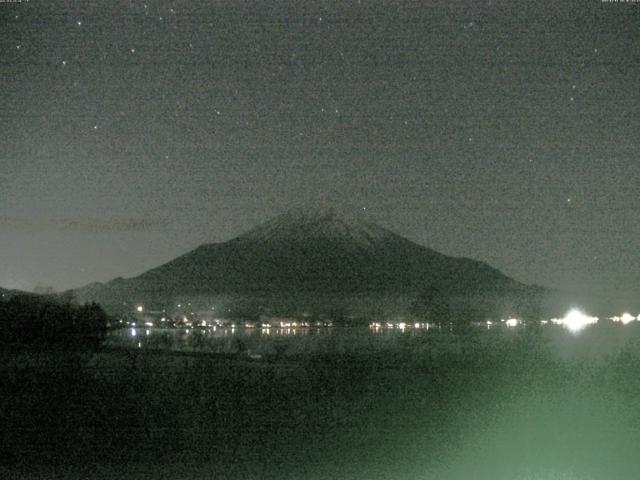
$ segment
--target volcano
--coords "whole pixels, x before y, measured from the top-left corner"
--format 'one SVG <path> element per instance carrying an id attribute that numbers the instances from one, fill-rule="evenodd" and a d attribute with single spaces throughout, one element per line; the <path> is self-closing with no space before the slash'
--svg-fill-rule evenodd
<path id="1" fill-rule="evenodd" d="M 426 288 L 434 288 L 450 297 L 471 296 L 519 296 L 530 293 L 532 289 L 482 262 L 466 258 L 450 257 L 413 242 L 387 229 L 354 216 L 342 215 L 334 210 L 312 211 L 293 210 L 276 217 L 229 241 L 203 245 L 165 264 L 130 279 L 119 278 L 104 284 L 93 284 L 75 291 L 79 299 L 96 301 L 106 306 L 137 301 L 167 303 L 173 299 L 196 297 L 216 296 L 269 299 L 294 299 L 299 306 L 310 299 L 321 303 L 323 298 L 358 299 L 380 297 L 410 298 Z"/>

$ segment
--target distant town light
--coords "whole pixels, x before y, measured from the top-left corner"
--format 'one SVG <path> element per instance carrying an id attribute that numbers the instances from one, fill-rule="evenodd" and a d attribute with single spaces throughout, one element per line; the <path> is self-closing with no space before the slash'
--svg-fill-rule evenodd
<path id="1" fill-rule="evenodd" d="M 625 325 L 637 319 L 633 316 L 627 312 L 624 312 L 620 318 L 620 322 Z"/>
<path id="2" fill-rule="evenodd" d="M 515 327 L 519 325 L 520 324 L 520 320 L 515 318 L 510 318 L 504 321 L 506 322 L 507 327 Z"/>
<path id="3" fill-rule="evenodd" d="M 144 308 L 142 305 L 138 305 L 136 308 L 137 312 L 141 312 L 139 313 L 143 312 Z"/>
<path id="4" fill-rule="evenodd" d="M 568 312 L 566 316 L 557 323 L 560 323 L 573 332 L 576 332 L 589 325 L 597 323 L 599 317 L 592 317 L 585 314 L 577 309 L 573 309 Z"/>

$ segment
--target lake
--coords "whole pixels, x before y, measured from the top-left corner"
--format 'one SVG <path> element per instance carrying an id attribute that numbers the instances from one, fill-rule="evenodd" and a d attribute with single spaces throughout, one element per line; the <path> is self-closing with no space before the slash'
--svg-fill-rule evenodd
<path id="1" fill-rule="evenodd" d="M 376 323 L 368 326 L 346 327 L 286 327 L 252 328 L 226 326 L 203 328 L 124 328 L 113 331 L 105 344 L 111 347 L 147 349 L 210 353 L 240 353 L 254 356 L 269 355 L 277 352 L 283 355 L 310 355 L 322 353 L 356 353 L 364 351 L 382 351 L 399 348 L 405 348 L 412 343 L 416 344 L 426 338 L 442 338 L 441 332 L 436 328 L 423 324 L 394 326 Z M 540 338 L 555 354 L 564 359 L 598 361 L 640 341 L 640 322 L 634 322 L 626 325 L 605 321 L 594 324 L 577 331 L 572 331 L 557 325 L 544 325 L 539 334 Z M 494 341 L 498 337 L 519 335 L 526 327 L 520 326 L 511 328 L 503 325 L 494 325 L 489 328 L 478 326 L 473 327 L 474 338 L 481 343 Z"/>
<path id="2" fill-rule="evenodd" d="M 1 478 L 109 478 L 381 480 L 469 480 L 624 480 L 636 477 L 640 467 L 637 447 L 640 443 L 640 327 L 636 322 L 626 325 L 601 323 L 573 332 L 552 324 L 534 332 L 520 327 L 475 328 L 463 334 L 417 328 L 326 328 L 302 330 L 220 329 L 213 330 L 123 329 L 112 333 L 103 352 L 79 355 L 63 352 L 4 353 L 0 366 L 3 391 L 13 393 L 3 398 L 3 459 L 0 463 Z"/>

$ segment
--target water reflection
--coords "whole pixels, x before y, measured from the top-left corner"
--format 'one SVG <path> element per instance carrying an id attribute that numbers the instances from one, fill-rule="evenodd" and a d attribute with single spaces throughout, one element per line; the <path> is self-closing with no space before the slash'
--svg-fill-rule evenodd
<path id="1" fill-rule="evenodd" d="M 260 358 L 272 355 L 299 355 L 381 351 L 397 348 L 415 348 L 417 352 L 430 352 L 434 349 L 451 348 L 456 351 L 459 343 L 465 341 L 478 344 L 497 341 L 501 338 L 513 338 L 527 331 L 527 322 L 511 327 L 505 322 L 479 321 L 470 335 L 458 335 L 449 329 L 422 322 L 372 322 L 366 326 L 355 327 L 291 326 L 272 326 L 216 325 L 208 327 L 164 328 L 131 327 L 112 331 L 107 340 L 107 346 L 155 350 L 241 354 L 254 358 Z M 640 321 L 627 322 L 606 320 L 596 323 L 596 318 L 573 311 L 561 319 L 551 319 L 539 330 L 532 331 L 563 357 L 579 359 L 585 356 L 602 357 L 634 341 L 640 343 Z"/>
<path id="2" fill-rule="evenodd" d="M 381 334 L 385 332 L 390 332 L 394 331 L 405 332 L 420 330 L 428 331 L 430 327 L 429 323 L 423 322 L 408 323 L 403 321 L 398 322 L 383 322 L 385 323 L 377 322 L 371 322 L 369 325 L 369 329 L 372 333 L 377 334 Z"/>
<path id="3" fill-rule="evenodd" d="M 112 331 L 106 345 L 118 347 L 128 347 L 167 350 L 237 353 L 246 353 L 250 355 L 258 351 L 269 351 L 282 345 L 304 352 L 306 347 L 317 348 L 321 339 L 327 339 L 332 345 L 345 343 L 344 350 L 357 349 L 359 345 L 377 337 L 393 339 L 428 332 L 432 326 L 422 322 L 409 323 L 403 322 L 372 322 L 368 327 L 333 327 L 297 322 L 283 322 L 283 326 L 275 325 L 214 325 L 206 327 L 163 328 L 159 327 L 133 327 Z M 281 343 L 286 339 L 290 339 L 285 343 Z"/>

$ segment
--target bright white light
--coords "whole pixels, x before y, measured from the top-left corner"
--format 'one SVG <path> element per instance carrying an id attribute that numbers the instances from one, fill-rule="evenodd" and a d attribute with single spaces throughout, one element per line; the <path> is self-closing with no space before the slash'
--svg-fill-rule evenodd
<path id="1" fill-rule="evenodd" d="M 521 321 L 515 318 L 510 318 L 505 321 L 507 327 L 515 327 L 519 325 L 520 322 Z"/>
<path id="2" fill-rule="evenodd" d="M 620 318 L 620 322 L 626 325 L 627 324 L 635 320 L 636 320 L 636 318 L 627 312 L 624 312 Z"/>
<path id="3" fill-rule="evenodd" d="M 139 312 L 143 312 L 144 309 L 142 305 L 138 305 L 140 306 L 137 306 L 136 310 Z"/>
<path id="4" fill-rule="evenodd" d="M 135 328 L 131 328 L 130 331 L 132 337 L 135 337 L 136 336 L 136 332 Z"/>
<path id="5" fill-rule="evenodd" d="M 580 330 L 586 326 L 597 323 L 598 319 L 597 317 L 591 317 L 587 315 L 576 309 L 573 309 L 567 313 L 567 314 L 561 321 L 562 325 L 563 325 L 571 331 L 576 332 Z"/>

